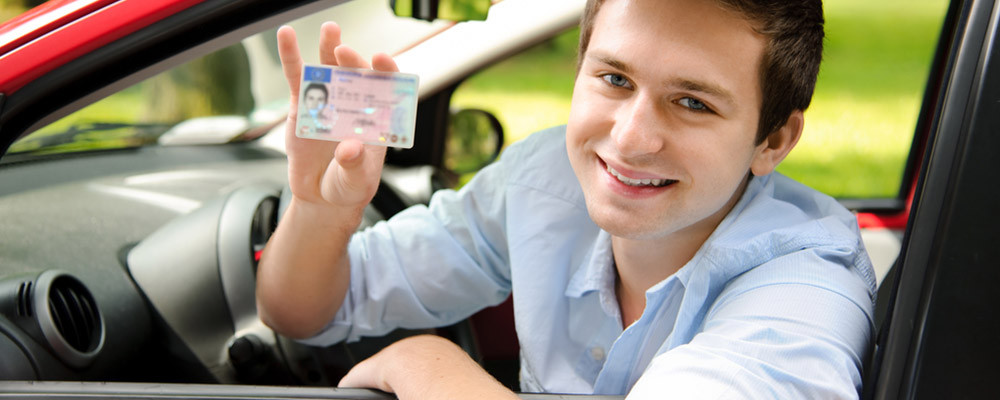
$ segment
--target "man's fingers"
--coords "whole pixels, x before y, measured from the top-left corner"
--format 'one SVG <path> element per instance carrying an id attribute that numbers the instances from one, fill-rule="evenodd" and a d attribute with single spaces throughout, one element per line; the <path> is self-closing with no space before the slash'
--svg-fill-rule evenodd
<path id="1" fill-rule="evenodd" d="M 339 65 L 344 67 L 359 68 L 370 68 L 369 63 L 355 50 L 345 45 L 340 45 L 335 50 L 335 54 Z"/>
<path id="2" fill-rule="evenodd" d="M 343 388 L 372 388 L 392 393 L 393 389 L 381 376 L 376 357 L 372 357 L 358 364 L 350 370 L 341 380 L 337 386 Z"/>
<path id="3" fill-rule="evenodd" d="M 330 162 L 326 170 L 322 190 L 322 196 L 330 201 L 354 204 L 362 202 L 369 202 L 377 187 L 382 162 L 385 154 L 384 147 L 364 145 L 355 138 L 338 143 L 334 153 L 335 162 Z"/>
<path id="4" fill-rule="evenodd" d="M 372 61 L 372 65 L 375 70 L 397 72 L 400 70 L 394 60 L 388 55 L 384 53 L 378 53 L 373 56 Z"/>
<path id="5" fill-rule="evenodd" d="M 351 170 L 361 164 L 363 158 L 362 154 L 364 150 L 364 146 L 359 140 L 347 140 L 340 143 L 335 152 L 335 157 L 339 165 L 346 170 Z"/>
<path id="6" fill-rule="evenodd" d="M 279 56 L 281 60 L 283 71 L 290 88 L 293 99 L 297 98 L 299 85 L 303 63 L 297 43 L 295 32 L 290 26 L 282 26 L 277 33 Z"/>
<path id="7" fill-rule="evenodd" d="M 344 169 L 350 171 L 365 168 L 370 168 L 370 165 L 366 166 L 366 163 L 371 164 L 380 165 L 384 159 L 386 150 L 386 146 L 370 145 L 366 145 L 356 139 L 349 139 L 338 143 L 335 153 L 335 157 L 339 165 Z"/>
<path id="8" fill-rule="evenodd" d="M 369 368 L 369 363 L 361 362 L 354 367 L 338 382 L 337 387 L 344 388 L 372 388 L 376 386 L 371 378 L 371 368 Z"/>
<path id="9" fill-rule="evenodd" d="M 334 52 L 337 47 L 341 45 L 341 31 L 338 25 L 333 22 L 324 22 L 320 29 L 320 41 L 319 45 L 320 57 L 320 63 L 328 65 L 339 65 Z"/>

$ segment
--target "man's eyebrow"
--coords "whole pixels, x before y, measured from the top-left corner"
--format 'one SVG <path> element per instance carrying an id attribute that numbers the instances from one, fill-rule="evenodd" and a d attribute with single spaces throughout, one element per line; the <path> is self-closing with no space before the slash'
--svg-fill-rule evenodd
<path id="1" fill-rule="evenodd" d="M 720 86 L 709 83 L 696 81 L 685 79 L 674 79 L 669 82 L 669 84 L 679 87 L 685 90 L 704 93 L 719 98 L 723 101 L 731 105 L 735 104 L 735 100 L 731 93 Z"/>
<path id="2" fill-rule="evenodd" d="M 624 63 L 624 62 L 607 55 L 595 55 L 591 57 L 591 58 L 600 63 L 602 63 L 625 73 L 630 73 L 631 69 L 628 64 Z"/>

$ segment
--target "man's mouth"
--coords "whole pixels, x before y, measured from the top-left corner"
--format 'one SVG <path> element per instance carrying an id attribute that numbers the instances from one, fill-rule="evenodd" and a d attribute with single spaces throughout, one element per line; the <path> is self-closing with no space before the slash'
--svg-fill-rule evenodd
<path id="1" fill-rule="evenodd" d="M 634 179 L 623 175 L 610 166 L 606 165 L 608 173 L 616 178 L 625 185 L 635 187 L 663 187 L 671 184 L 677 182 L 676 180 L 664 179 Z"/>

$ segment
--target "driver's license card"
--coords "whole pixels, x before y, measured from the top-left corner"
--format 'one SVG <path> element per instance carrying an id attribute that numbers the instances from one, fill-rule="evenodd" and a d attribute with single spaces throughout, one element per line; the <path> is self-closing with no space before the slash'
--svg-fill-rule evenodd
<path id="1" fill-rule="evenodd" d="M 413 74 L 389 72 L 321 65 L 304 65 L 298 107 L 296 135 L 305 138 L 338 141 L 354 138 L 368 144 L 405 148 L 413 147 L 417 100 L 418 76 Z"/>

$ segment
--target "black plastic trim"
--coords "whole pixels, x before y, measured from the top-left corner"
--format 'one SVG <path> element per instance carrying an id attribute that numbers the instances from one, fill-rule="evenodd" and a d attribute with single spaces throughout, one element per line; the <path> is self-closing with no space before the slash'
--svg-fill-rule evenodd
<path id="1" fill-rule="evenodd" d="M 955 139 L 954 160 L 950 167 L 947 196 L 934 230 L 938 232 L 932 245 L 932 257 L 928 262 L 923 298 L 916 320 L 920 335 L 913 354 L 913 376 L 909 378 L 908 396 L 920 398 L 985 398 L 996 396 L 995 379 L 1000 370 L 996 360 L 1000 355 L 1000 348 L 996 344 L 996 333 L 1000 327 L 1000 316 L 995 312 L 1000 300 L 995 294 L 995 284 L 1000 278 L 1000 271 L 996 267 L 1000 249 L 996 244 L 996 216 L 992 211 L 1000 194 L 1000 188 L 993 184 L 1000 176 L 1000 162 L 995 153 L 1000 146 L 999 127 L 1000 70 L 996 69 L 1000 61 L 1000 10 L 994 2 L 990 2 L 989 25 L 982 43 L 974 83 L 971 90 L 966 123 Z"/>
<path id="2" fill-rule="evenodd" d="M 5 93 L 0 93 L 0 116 L 4 116 L 4 108 L 6 100 L 6 96 L 7 97 Z M 0 122 L 0 132 L 2 132 L 2 128 L 3 124 Z M 1 118 L 0 120 L 1 121 L 3 120 Z"/>
<path id="3" fill-rule="evenodd" d="M 970 125 L 973 94 L 980 80 L 984 42 L 993 7 L 993 1 L 955 1 L 949 10 L 942 37 L 948 40 L 947 61 L 942 75 L 941 96 L 937 107 L 932 111 L 925 108 L 921 113 L 929 113 L 932 119 L 928 147 L 918 180 L 909 226 L 904 236 L 901 255 L 897 265 L 898 283 L 895 289 L 894 303 L 890 310 L 888 332 L 884 338 L 884 352 L 875 383 L 874 398 L 883 399 L 911 398 L 915 386 L 916 360 L 921 342 L 923 318 L 934 283 L 928 267 L 936 256 L 935 246 L 941 233 L 939 226 L 944 210 L 949 204 L 955 165 L 961 137 Z"/>
<path id="4" fill-rule="evenodd" d="M 234 400 L 247 399 L 312 399 L 389 400 L 397 398 L 391 394 L 369 389 L 285 387 L 184 384 L 150 384 L 95 382 L 46 382 L 0 381 L 0 399 L 13 398 L 81 399 L 86 398 L 131 399 L 137 400 L 168 399 L 230 399 Z M 518 395 L 523 399 L 548 400 L 562 399 L 581 400 L 621 400 L 625 396 L 541 394 L 526 393 Z"/>
<path id="5" fill-rule="evenodd" d="M 838 202 L 847 209 L 857 212 L 886 213 L 899 212 L 905 209 L 906 200 L 898 198 L 837 198 Z"/>

